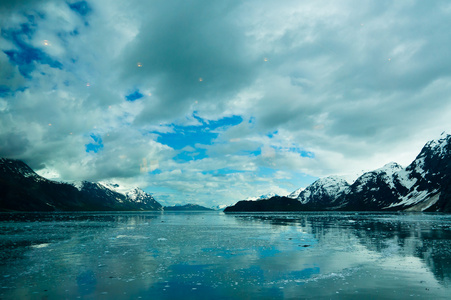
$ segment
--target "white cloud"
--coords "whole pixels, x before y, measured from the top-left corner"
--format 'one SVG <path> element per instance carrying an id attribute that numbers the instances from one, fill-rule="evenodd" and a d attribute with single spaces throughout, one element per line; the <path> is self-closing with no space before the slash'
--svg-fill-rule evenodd
<path id="1" fill-rule="evenodd" d="M 182 201 L 209 204 L 231 203 L 246 197 L 293 190 L 320 176 L 351 173 L 379 167 L 390 161 L 409 164 L 425 142 L 451 127 L 451 62 L 447 59 L 451 40 L 447 32 L 451 21 L 450 12 L 442 3 L 409 2 L 353 1 L 289 1 L 282 3 L 267 1 L 245 1 L 212 2 L 197 0 L 184 1 L 117 1 L 113 3 L 97 0 L 87 2 L 93 10 L 84 17 L 70 9 L 65 1 L 0 1 L 0 23 L 2 30 L 0 60 L 0 156 L 23 159 L 34 168 L 65 180 L 87 179 L 96 180 L 114 179 L 129 183 L 134 182 L 161 197 L 168 204 Z M 234 115 L 240 115 L 244 122 L 232 128 L 216 128 L 217 138 L 206 146 L 195 141 L 181 150 L 194 155 L 205 148 L 207 158 L 185 162 L 173 159 L 180 152 L 158 142 L 158 134 L 174 132 L 173 126 L 199 126 L 200 120 L 217 120 Z M 103 147 L 97 153 L 85 151 L 92 134 L 101 137 Z M 25 44 L 48 56 L 33 58 L 19 55 Z M 132 102 L 125 101 L 125 96 L 138 90 L 144 97 Z M 7 50 L 20 51 L 15 63 Z M 61 68 L 50 65 L 50 59 L 61 63 Z M 273 174 L 262 174 L 264 168 L 273 168 Z M 303 157 L 299 151 L 313 153 L 313 157 Z M 31 31 L 25 32 L 21 24 L 28 24 Z M 151 174 L 141 172 L 147 168 Z"/>

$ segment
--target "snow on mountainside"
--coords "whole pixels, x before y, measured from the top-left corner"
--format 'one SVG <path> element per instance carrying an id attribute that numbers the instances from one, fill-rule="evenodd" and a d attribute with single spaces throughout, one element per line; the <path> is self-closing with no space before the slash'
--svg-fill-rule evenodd
<path id="1" fill-rule="evenodd" d="M 48 180 L 44 178 L 35 173 L 30 167 L 21 161 L 17 160 L 8 159 L 2 158 L 0 158 L 0 172 L 4 173 L 8 173 L 12 175 L 13 176 L 17 176 L 21 177 L 30 178 L 36 181 L 44 181 Z"/>
<path id="2" fill-rule="evenodd" d="M 150 201 L 155 201 L 153 197 L 149 194 L 143 191 L 143 190 L 139 188 L 135 188 L 126 192 L 125 194 L 132 202 L 139 203 L 147 203 Z"/>
<path id="3" fill-rule="evenodd" d="M 397 172 L 403 170 L 402 166 L 396 163 L 392 162 L 385 165 L 381 168 L 365 173 L 359 177 L 357 179 L 352 186 L 355 190 L 355 192 L 362 192 L 365 188 L 372 184 L 377 184 L 377 180 L 381 180 L 385 183 L 392 188 L 394 188 L 393 175 Z"/>
<path id="4" fill-rule="evenodd" d="M 398 173 L 398 176 L 408 189 L 400 198 L 400 201 L 389 206 L 388 208 L 405 207 L 409 210 L 423 211 L 428 209 L 437 210 L 443 210 L 443 206 L 449 207 L 448 199 L 451 199 L 451 195 L 448 191 L 451 183 L 451 136 L 443 132 L 440 138 L 430 141 L 424 146 L 420 153 L 412 163 L 403 171 Z"/>
<path id="5" fill-rule="evenodd" d="M 299 196 L 301 192 L 305 190 L 305 188 L 300 188 L 296 190 L 286 196 L 286 197 L 294 199 L 298 199 Z"/>
<path id="6" fill-rule="evenodd" d="M 330 177 L 321 178 L 317 180 L 309 186 L 302 191 L 299 195 L 297 199 L 303 204 L 316 205 L 323 205 L 327 203 L 334 203 L 340 195 L 341 196 L 344 192 L 346 192 L 349 186 L 348 182 L 342 178 L 338 176 L 328 176 Z"/>
<path id="7" fill-rule="evenodd" d="M 358 177 L 351 185 L 341 176 L 332 176 L 319 179 L 301 191 L 297 190 L 286 197 L 274 197 L 270 199 L 274 203 L 272 207 L 282 210 L 290 210 L 298 205 L 294 203 L 287 202 L 291 207 L 283 207 L 274 201 L 287 201 L 283 199 L 298 199 L 300 205 L 299 210 L 321 210 L 392 211 L 434 211 L 451 212 L 451 135 L 442 132 L 440 138 L 427 142 L 413 162 L 405 168 L 394 162 L 386 164 L 381 168 L 367 172 Z M 250 211 L 261 209 L 262 203 L 255 203 L 255 209 L 251 208 L 253 204 L 241 201 L 225 211 L 239 211 L 243 209 Z"/>
<path id="8" fill-rule="evenodd" d="M 117 193 L 126 197 L 126 201 L 135 203 L 140 204 L 151 204 L 156 202 L 152 195 L 145 192 L 141 189 L 137 187 L 129 188 L 131 187 L 122 186 L 116 183 L 109 181 L 102 181 L 97 183 L 96 183 L 100 189 L 106 189 L 113 192 Z M 74 182 L 72 183 L 79 191 L 83 190 L 84 182 Z M 121 197 L 116 197 L 116 200 L 120 202 L 125 202 Z"/>
<path id="9" fill-rule="evenodd" d="M 137 187 L 129 188 L 131 187 L 122 186 L 116 183 L 108 181 L 109 182 L 101 181 L 102 182 L 95 183 L 100 189 L 104 189 L 109 191 L 122 196 L 116 197 L 116 201 L 123 203 L 129 203 L 133 205 L 138 205 L 142 210 L 145 207 L 160 210 L 163 208 L 153 197 L 153 196 L 145 192 L 141 189 Z"/>
<path id="10" fill-rule="evenodd" d="M 0 158 L 0 210 L 35 211 L 87 211 L 97 210 L 101 211 L 110 210 L 114 211 L 121 210 L 162 210 L 162 206 L 150 195 L 141 190 L 136 188 L 128 191 L 124 194 L 115 191 L 116 186 L 111 186 L 86 181 L 71 183 L 73 184 L 49 180 L 35 173 L 31 168 L 21 161 L 8 159 Z"/>
<path id="11" fill-rule="evenodd" d="M 382 168 L 364 174 L 356 180 L 343 200 L 349 209 L 364 210 L 400 210 L 419 211 L 432 210 L 447 211 L 451 199 L 451 195 L 445 191 L 451 182 L 451 136 L 443 132 L 440 138 L 430 141 L 424 146 L 420 153 L 410 165 L 404 168 L 395 163 L 388 164 Z"/>
<path id="12" fill-rule="evenodd" d="M 279 196 L 277 194 L 270 192 L 272 193 L 267 193 L 269 194 L 262 195 L 258 197 L 249 197 L 244 200 L 251 201 L 255 201 L 269 199 L 273 197 Z"/>

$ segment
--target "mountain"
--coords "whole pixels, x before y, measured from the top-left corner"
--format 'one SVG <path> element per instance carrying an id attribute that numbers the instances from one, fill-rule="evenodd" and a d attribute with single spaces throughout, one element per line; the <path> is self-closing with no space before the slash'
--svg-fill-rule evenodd
<path id="1" fill-rule="evenodd" d="M 341 205 L 338 200 L 347 190 L 349 186 L 348 182 L 341 178 L 337 176 L 328 176 L 330 177 L 321 178 L 316 181 L 302 191 L 296 199 L 309 208 L 307 210 L 316 210 L 320 209 L 325 206 L 331 206 L 340 207 Z"/>
<path id="2" fill-rule="evenodd" d="M 94 183 L 85 181 L 73 184 L 52 181 L 44 178 L 35 173 L 31 168 L 22 161 L 0 158 L 0 211 L 116 211 L 157 210 L 162 210 L 162 206 L 150 195 L 139 189 L 134 189 L 124 194 L 99 183 Z"/>
<path id="3" fill-rule="evenodd" d="M 286 197 L 294 199 L 297 199 L 302 191 L 306 189 L 304 188 L 300 188 L 296 190 L 286 196 Z"/>
<path id="4" fill-rule="evenodd" d="M 222 204 L 220 205 L 216 205 L 209 207 L 213 210 L 223 211 L 226 207 L 230 206 L 231 205 L 226 205 Z"/>
<path id="5" fill-rule="evenodd" d="M 373 211 L 387 208 L 394 203 L 398 202 L 402 194 L 406 191 L 407 187 L 399 175 L 403 168 L 396 163 L 389 163 L 379 169 L 365 173 L 356 179 L 356 181 L 346 190 L 344 195 L 338 200 L 341 202 L 341 206 L 346 208 L 346 210 L 368 210 Z"/>
<path id="6" fill-rule="evenodd" d="M 164 207 L 164 211 L 213 211 L 213 209 L 205 207 L 195 204 L 188 204 L 184 205 L 166 206 Z"/>
<path id="7" fill-rule="evenodd" d="M 282 196 L 276 196 L 271 198 L 262 200 L 245 200 L 237 202 L 234 206 L 232 206 L 225 208 L 224 212 L 248 212 L 257 211 L 261 212 L 276 211 L 297 211 L 308 210 L 308 207 L 304 207 L 302 203 L 296 199 L 291 198 Z"/>
<path id="8" fill-rule="evenodd" d="M 141 209 L 145 210 L 149 210 L 149 208 L 153 208 L 150 210 L 162 210 L 162 206 L 153 198 L 153 196 L 145 192 L 141 189 L 137 187 L 130 189 L 119 186 L 117 183 L 111 183 L 99 182 L 100 185 L 102 185 L 108 189 L 124 195 L 130 202 Z"/>
<path id="9" fill-rule="evenodd" d="M 319 179 L 303 190 L 298 193 L 298 189 L 287 197 L 297 199 L 300 211 L 309 210 L 377 211 L 420 211 L 451 212 L 451 135 L 443 133 L 439 139 L 433 140 L 427 143 L 412 163 L 405 168 L 396 163 L 389 163 L 379 169 L 364 173 L 350 185 L 344 180 L 336 176 L 332 176 Z M 266 210 L 267 204 L 263 205 L 260 200 L 253 203 L 247 201 L 240 201 L 233 206 L 226 208 L 224 212 L 247 211 L 259 211 L 262 207 Z M 267 200 L 271 202 L 281 202 L 272 206 L 282 211 L 291 210 L 297 204 L 289 203 L 289 207 L 284 207 L 286 200 L 282 197 L 274 197 Z"/>
<path id="10" fill-rule="evenodd" d="M 440 139 L 428 142 L 417 157 L 406 169 L 405 174 L 401 173 L 400 180 L 403 180 L 406 186 L 410 187 L 405 194 L 403 194 L 400 200 L 394 207 L 404 207 L 410 210 L 419 210 L 436 211 L 451 212 L 451 135 L 447 135 L 443 133 Z"/>
<path id="11" fill-rule="evenodd" d="M 272 192 L 271 193 L 265 194 L 258 197 L 249 197 L 244 200 L 253 201 L 269 199 L 273 197 L 280 196 Z"/>

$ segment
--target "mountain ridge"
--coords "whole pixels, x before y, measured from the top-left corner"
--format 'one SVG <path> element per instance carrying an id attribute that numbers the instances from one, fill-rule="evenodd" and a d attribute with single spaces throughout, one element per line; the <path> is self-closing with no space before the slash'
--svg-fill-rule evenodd
<path id="1" fill-rule="evenodd" d="M 124 194 L 118 192 L 100 183 L 96 183 L 85 181 L 74 183 L 74 184 L 49 180 L 37 174 L 27 165 L 23 162 L 19 160 L 0 158 L 0 211 L 117 211 L 139 211 L 146 210 L 157 211 L 162 210 L 162 206 L 150 195 L 138 188 L 131 190 Z"/>
<path id="2" fill-rule="evenodd" d="M 165 206 L 164 207 L 164 211 L 214 211 L 214 209 L 205 207 L 200 205 L 190 203 L 183 205 Z"/>
<path id="3" fill-rule="evenodd" d="M 351 184 L 338 176 L 331 176 L 319 179 L 300 192 L 296 199 L 301 205 L 292 202 L 288 208 L 274 201 L 292 197 L 293 193 L 286 197 L 270 198 L 269 201 L 255 204 L 249 203 L 244 204 L 239 201 L 236 205 L 225 208 L 225 212 L 238 212 L 241 208 L 245 211 L 257 211 L 261 209 L 267 211 L 277 207 L 283 211 L 292 211 L 293 206 L 298 206 L 300 211 L 323 210 L 366 211 L 420 211 L 451 212 L 451 135 L 444 133 L 437 139 L 427 142 L 413 161 L 405 168 L 394 162 L 389 163 L 378 169 L 364 173 Z"/>

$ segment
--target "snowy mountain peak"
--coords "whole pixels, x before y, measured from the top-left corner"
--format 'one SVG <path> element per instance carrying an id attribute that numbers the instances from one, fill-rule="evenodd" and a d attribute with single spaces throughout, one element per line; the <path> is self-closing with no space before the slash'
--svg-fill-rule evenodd
<path id="1" fill-rule="evenodd" d="M 331 176 L 319 179 L 303 190 L 297 198 L 299 206 L 287 200 L 297 200 L 290 199 L 297 191 L 281 199 L 276 199 L 272 202 L 264 203 L 240 201 L 232 207 L 227 208 L 224 212 L 251 211 L 267 211 L 271 210 L 286 211 L 342 210 L 349 211 L 416 211 L 451 212 L 451 135 L 442 132 L 441 137 L 426 143 L 420 153 L 410 165 L 405 168 L 394 162 L 389 163 L 378 169 L 364 173 L 360 176 L 350 185 L 345 181 L 343 177 Z"/>
<path id="2" fill-rule="evenodd" d="M 4 170 L 2 171 L 7 171 L 11 172 L 15 174 L 21 175 L 25 177 L 39 177 L 30 167 L 21 161 L 17 160 L 8 159 L 2 158 L 0 158 L 0 164 Z"/>
<path id="3" fill-rule="evenodd" d="M 391 162 L 386 164 L 382 167 L 373 171 L 378 173 L 380 172 L 384 172 L 388 175 L 392 176 L 395 173 L 399 171 L 403 170 L 403 167 L 397 163 L 395 162 Z"/>
<path id="4" fill-rule="evenodd" d="M 138 188 L 134 188 L 125 193 L 125 194 L 132 202 L 139 203 L 144 203 L 150 200 L 152 200 L 153 202 L 154 198 L 151 195 L 143 191 L 142 189 Z"/>
<path id="5" fill-rule="evenodd" d="M 328 176 L 317 180 L 305 189 L 299 194 L 298 199 L 302 204 L 311 203 L 333 202 L 346 191 L 349 187 L 348 182 L 342 178 L 338 176 Z"/>
<path id="6" fill-rule="evenodd" d="M 53 181 L 40 176 L 22 161 L 0 158 L 0 191 L 11 191 L 2 195 L 0 205 L 0 210 L 39 211 L 52 211 L 56 210 L 71 211 L 82 211 L 87 210 L 106 211 L 119 211 L 123 210 L 130 211 L 144 210 L 161 211 L 163 207 L 152 196 L 137 188 L 130 190 L 127 195 L 119 193 L 115 191 L 120 189 L 119 185 L 113 184 L 105 184 L 83 181 L 68 183 Z"/>
<path id="7" fill-rule="evenodd" d="M 306 190 L 310 188 L 311 187 L 316 189 L 317 187 L 321 187 L 326 190 L 334 190 L 337 188 L 341 190 L 343 188 L 349 186 L 348 182 L 344 179 L 339 176 L 333 175 L 332 176 L 324 177 L 317 180 L 310 186 L 306 188 Z"/>
<path id="8" fill-rule="evenodd" d="M 437 154 L 445 154 L 449 151 L 451 143 L 451 135 L 446 133 L 447 132 L 443 132 L 439 138 L 430 141 L 424 146 L 423 151 L 419 154 L 421 155 L 424 151 L 426 149 L 428 149 L 432 151 Z"/>
<path id="9" fill-rule="evenodd" d="M 305 188 L 300 188 L 287 195 L 288 198 L 297 199 L 299 196 L 301 192 L 305 190 Z"/>
<path id="10" fill-rule="evenodd" d="M 263 200 L 269 199 L 273 197 L 278 196 L 278 195 L 272 192 L 270 192 L 270 193 L 262 195 L 258 197 L 249 197 L 244 200 L 252 201 Z"/>
<path id="11" fill-rule="evenodd" d="M 83 189 L 84 182 L 82 181 L 75 181 L 70 183 L 72 184 L 72 185 L 80 191 Z"/>

